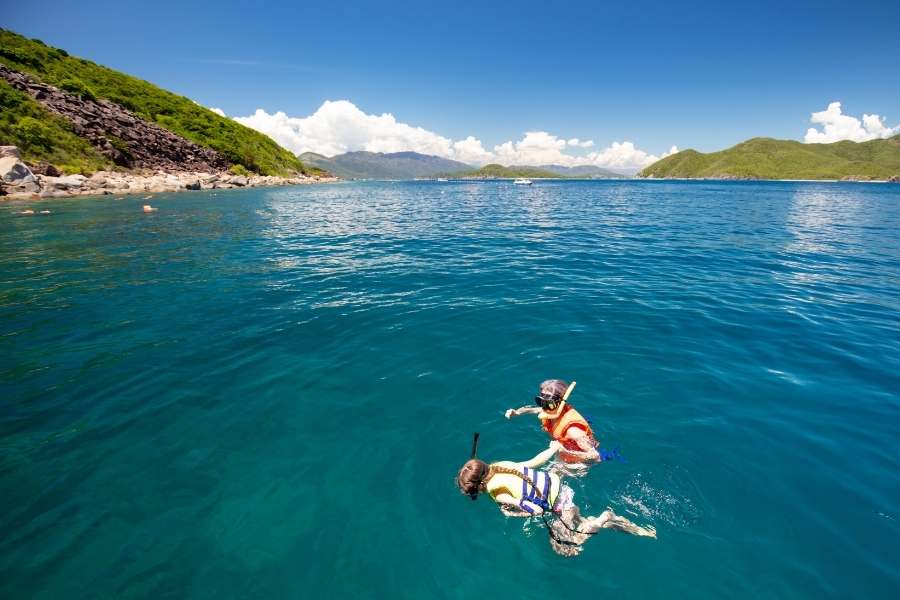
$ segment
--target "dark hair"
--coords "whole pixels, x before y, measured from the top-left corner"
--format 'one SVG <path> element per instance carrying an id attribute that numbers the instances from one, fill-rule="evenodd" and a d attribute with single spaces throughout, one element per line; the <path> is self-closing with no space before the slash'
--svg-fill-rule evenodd
<path id="1" fill-rule="evenodd" d="M 457 485 L 463 494 L 467 495 L 474 500 L 480 492 L 489 469 L 487 463 L 477 458 L 472 458 L 465 463 L 460 470 L 457 476 Z"/>

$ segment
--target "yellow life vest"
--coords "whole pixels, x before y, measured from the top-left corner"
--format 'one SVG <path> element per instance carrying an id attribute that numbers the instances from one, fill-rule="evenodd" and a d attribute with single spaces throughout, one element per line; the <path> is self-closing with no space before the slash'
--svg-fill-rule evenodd
<path id="1" fill-rule="evenodd" d="M 516 473 L 495 472 L 485 484 L 486 490 L 496 502 L 497 495 L 506 493 L 518 502 L 518 506 L 526 512 L 533 513 L 533 506 L 542 507 L 546 510 L 551 510 L 558 496 L 561 484 L 559 477 L 555 474 L 522 466 L 516 463 L 508 461 L 502 461 L 491 465 L 515 471 Z"/>

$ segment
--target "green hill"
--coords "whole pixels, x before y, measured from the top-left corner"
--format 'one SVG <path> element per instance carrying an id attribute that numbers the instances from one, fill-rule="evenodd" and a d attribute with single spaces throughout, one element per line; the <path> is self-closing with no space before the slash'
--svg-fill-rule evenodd
<path id="1" fill-rule="evenodd" d="M 828 144 L 805 144 L 797 141 L 754 138 L 723 151 L 708 153 L 686 150 L 660 160 L 642 170 L 639 176 L 663 178 L 737 178 L 760 179 L 886 179 L 900 175 L 900 135 L 887 139 L 872 140 L 860 143 L 845 141 Z"/>
<path id="2" fill-rule="evenodd" d="M 300 160 L 267 136 L 227 118 L 222 117 L 186 98 L 162 89 L 150 83 L 96 64 L 91 61 L 70 56 L 66 51 L 50 47 L 38 40 L 32 40 L 0 28 L 0 62 L 11 69 L 29 74 L 39 81 L 89 99 L 101 98 L 114 102 L 138 116 L 198 144 L 215 150 L 231 162 L 261 174 L 282 175 L 306 171 Z M 62 165 L 74 170 L 93 170 L 107 162 L 74 134 L 64 119 L 53 118 L 35 100 L 0 81 L 0 142 L 20 146 L 25 161 L 34 162 L 45 160 Z"/>
<path id="3" fill-rule="evenodd" d="M 533 179 L 546 178 L 561 178 L 562 176 L 556 173 L 546 170 L 537 168 L 518 166 L 507 167 L 497 164 L 489 164 L 475 170 L 452 173 L 447 175 L 462 178 L 529 178 Z"/>

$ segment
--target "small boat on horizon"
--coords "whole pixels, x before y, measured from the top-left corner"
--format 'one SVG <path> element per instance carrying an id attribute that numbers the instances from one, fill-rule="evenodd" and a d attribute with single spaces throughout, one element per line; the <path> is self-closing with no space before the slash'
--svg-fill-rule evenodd
<path id="1" fill-rule="evenodd" d="M 446 182 L 449 180 L 446 178 L 437 178 L 437 181 L 440 182 Z"/>
<path id="2" fill-rule="evenodd" d="M 530 179 L 522 178 L 518 178 L 513 181 L 514 186 L 515 185 L 532 185 L 533 183 Z"/>

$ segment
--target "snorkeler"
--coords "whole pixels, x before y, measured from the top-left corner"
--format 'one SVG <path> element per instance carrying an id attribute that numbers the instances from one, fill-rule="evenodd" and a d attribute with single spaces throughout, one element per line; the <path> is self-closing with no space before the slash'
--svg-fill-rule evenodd
<path id="1" fill-rule="evenodd" d="M 541 382 L 539 393 L 535 398 L 536 407 L 526 406 L 516 409 L 509 409 L 504 413 L 507 419 L 524 414 L 536 414 L 541 421 L 544 429 L 553 439 L 561 442 L 563 447 L 558 458 L 567 463 L 598 461 L 603 460 L 598 450 L 598 444 L 588 421 L 568 403 L 568 399 L 576 384 L 574 381 L 570 384 L 558 379 Z"/>
<path id="2" fill-rule="evenodd" d="M 471 458 L 461 468 L 457 477 L 457 487 L 474 501 L 481 492 L 487 492 L 506 516 L 523 517 L 541 516 L 547 527 L 552 548 L 560 555 L 571 556 L 579 554 L 585 541 L 602 529 L 613 529 L 639 536 L 656 537 L 656 531 L 653 527 L 643 528 L 616 514 L 609 508 L 597 517 L 583 517 L 573 500 L 574 494 L 571 488 L 563 483 L 557 474 L 535 469 L 547 461 L 563 447 L 557 440 L 551 441 L 549 447 L 530 460 L 522 462 L 502 461 L 488 464 L 476 457 L 478 433 L 474 434 Z M 554 516 L 554 520 L 549 520 L 548 516 Z"/>

